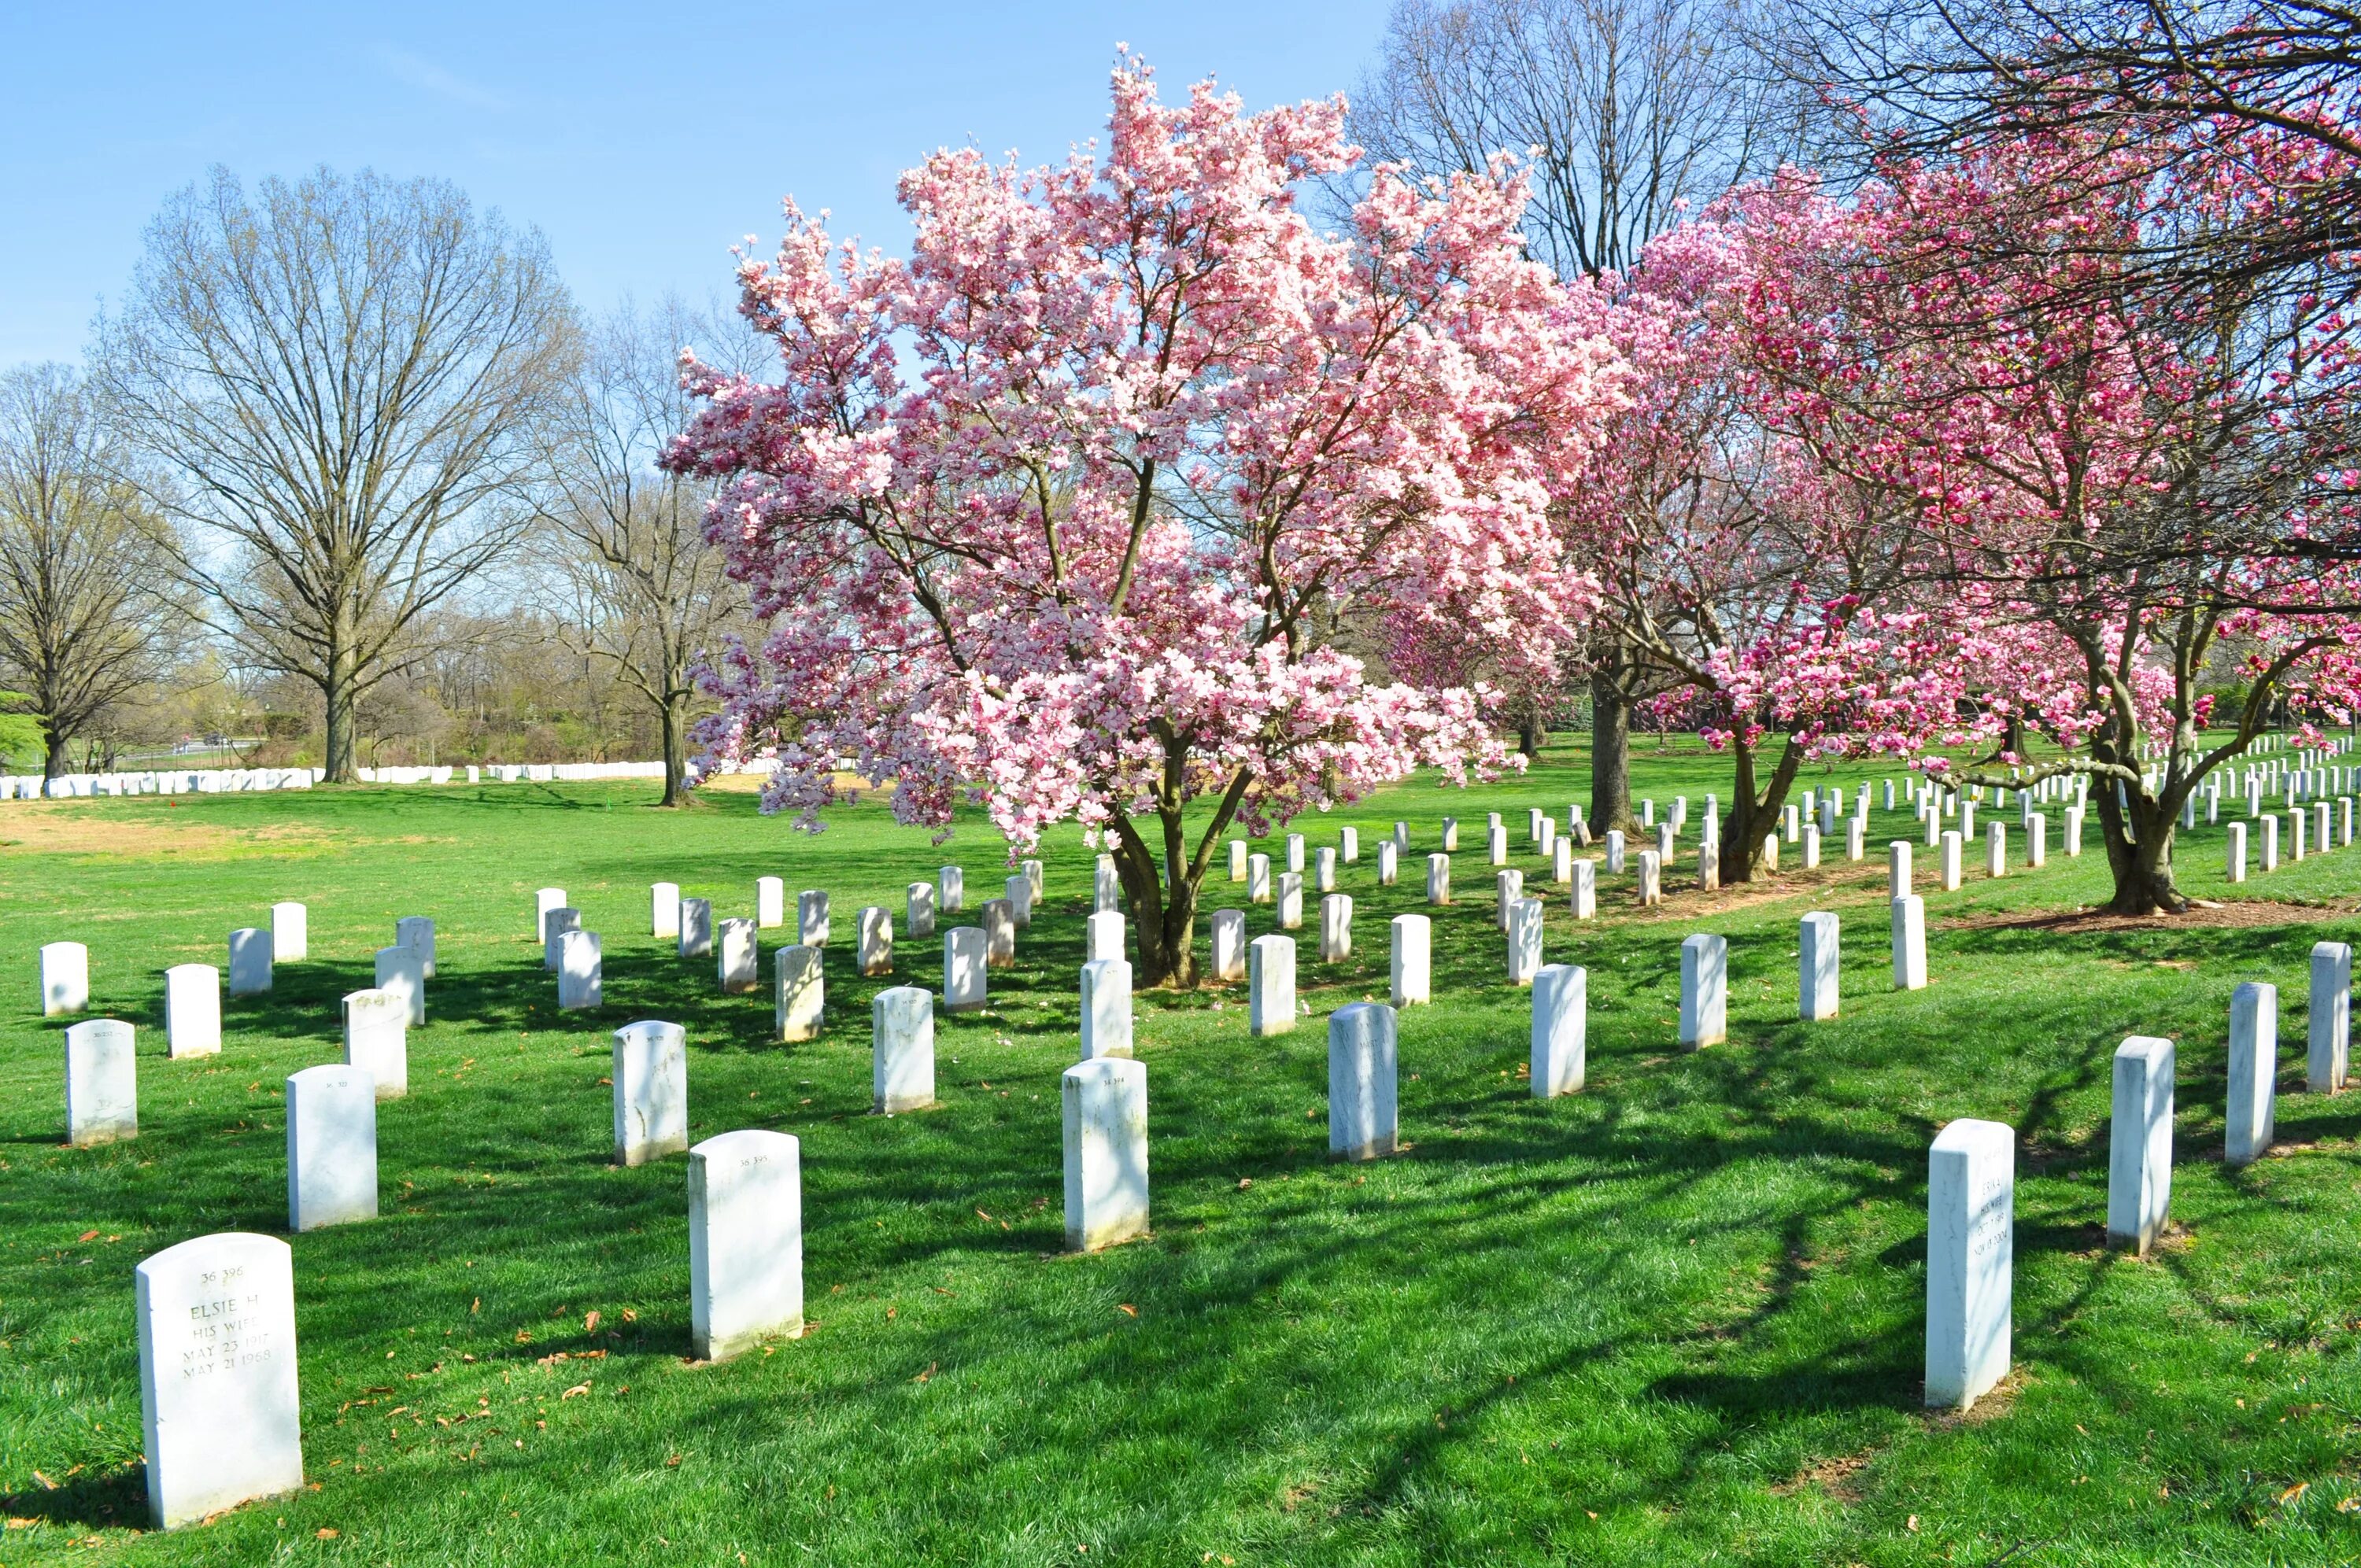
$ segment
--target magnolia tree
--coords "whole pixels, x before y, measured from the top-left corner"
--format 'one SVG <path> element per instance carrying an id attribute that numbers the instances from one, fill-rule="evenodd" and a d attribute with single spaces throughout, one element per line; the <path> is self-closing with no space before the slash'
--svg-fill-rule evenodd
<path id="1" fill-rule="evenodd" d="M 1734 776 L 1720 835 L 1719 875 L 1733 883 L 1753 878 L 1764 844 L 1806 763 L 1897 749 L 1917 733 L 1921 710 L 1949 695 L 1927 673 L 1940 643 L 1938 622 L 1913 606 L 1914 508 L 1877 485 L 1853 483 L 1803 440 L 1763 428 L 1750 411 L 1738 368 L 1750 250 L 1716 225 L 1688 225 L 1653 242 L 1630 277 L 1606 275 L 1576 294 L 1631 365 L 1631 404 L 1611 417 L 1608 439 L 1561 510 L 1575 548 L 1596 564 L 1602 592 L 1601 620 L 1615 627 L 1615 644 L 1635 652 L 1659 688 L 1648 704 L 1661 719 L 1694 727 L 1731 757 Z"/>
<path id="2" fill-rule="evenodd" d="M 2127 266 L 2157 225 L 2198 222 L 2236 195 L 2237 170 L 2162 155 L 2169 126 L 2149 137 L 2047 131 L 1995 138 L 1937 163 L 1900 165 L 1854 200 L 1839 202 L 1795 176 L 1739 192 L 1717 214 L 1720 237 L 1747 252 L 1739 357 L 1758 419 L 1814 450 L 1845 481 L 1913 499 L 1929 564 L 1916 597 L 1947 628 L 1927 688 L 1913 742 L 1928 769 L 1975 784 L 2090 774 L 2119 914 L 2184 909 L 2170 862 L 2175 818 L 2208 773 L 2245 751 L 2276 710 L 2291 702 L 2344 720 L 2354 710 L 2356 588 L 2351 567 L 2320 544 L 2350 532 L 2320 474 L 2351 464 L 2341 392 L 2348 348 L 2343 317 L 2312 302 L 2152 291 Z M 2058 751 L 2027 756 L 2026 735 L 2045 736 Z M 2234 700 L 2218 713 L 2210 694 L 2224 686 Z"/>
<path id="3" fill-rule="evenodd" d="M 1378 168 L 1343 234 L 1322 234 L 1297 207 L 1300 188 L 1353 165 L 1338 101 L 1249 114 L 1205 83 L 1166 108 L 1140 61 L 1116 69 L 1106 150 L 1028 172 L 963 151 L 937 153 L 900 181 L 916 236 L 906 259 L 840 247 L 795 208 L 775 258 L 741 264 L 743 314 L 778 347 L 779 378 L 768 383 L 686 365 L 688 384 L 709 400 L 668 461 L 727 482 L 708 521 L 766 630 L 759 646 L 731 651 L 714 674 L 727 707 L 705 733 L 719 754 L 774 759 L 763 802 L 816 827 L 840 765 L 895 788 L 900 820 L 947 827 L 957 804 L 979 803 L 1016 851 L 1069 818 L 1115 855 L 1145 983 L 1193 983 L 1193 914 L 1217 844 L 1235 826 L 1256 835 L 1430 764 L 1455 780 L 1504 763 L 1474 671 L 1531 667 L 1576 641 L 1596 590 L 1570 564 L 1548 514 L 1621 398 L 1620 356 L 1576 319 L 1549 272 L 1521 256 L 1521 186 L 1505 171 L 1423 184 Z"/>

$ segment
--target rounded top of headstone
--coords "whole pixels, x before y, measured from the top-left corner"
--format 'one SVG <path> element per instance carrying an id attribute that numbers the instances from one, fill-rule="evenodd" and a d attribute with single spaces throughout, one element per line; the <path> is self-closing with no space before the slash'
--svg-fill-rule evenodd
<path id="1" fill-rule="evenodd" d="M 223 1232 L 193 1237 L 147 1256 L 136 1267 L 135 1274 L 150 1278 L 178 1277 L 218 1269 L 225 1266 L 266 1264 L 291 1272 L 291 1248 L 280 1238 L 254 1233 Z"/>
<path id="2" fill-rule="evenodd" d="M 192 962 L 171 966 L 166 971 L 167 977 L 183 975 L 201 974 L 218 979 L 219 970 L 216 965 Z"/>
<path id="3" fill-rule="evenodd" d="M 127 1022 L 111 1018 L 96 1018 L 83 1021 L 71 1025 L 65 1032 L 70 1042 L 120 1041 L 128 1044 L 135 1036 L 135 1026 Z"/>
<path id="4" fill-rule="evenodd" d="M 1145 1079 L 1148 1064 L 1136 1058 L 1103 1056 L 1080 1062 L 1064 1069 L 1062 1079 L 1079 1085 L 1121 1080 Z"/>
<path id="5" fill-rule="evenodd" d="M 1950 1152 L 2013 1154 L 2015 1133 L 2011 1125 L 1994 1121 L 1971 1118 L 1960 1118 L 1949 1123 L 1939 1130 L 1930 1146 L 1933 1151 Z"/>
<path id="6" fill-rule="evenodd" d="M 748 1128 L 721 1133 L 695 1145 L 687 1151 L 692 1158 L 730 1163 L 742 1163 L 760 1157 L 790 1161 L 799 1157 L 799 1140 L 796 1135 L 765 1129 Z"/>
<path id="7" fill-rule="evenodd" d="M 368 1069 L 343 1063 L 320 1064 L 299 1070 L 288 1076 L 287 1083 L 291 1091 L 300 1085 L 306 1091 L 339 1091 L 374 1095 L 376 1077 Z"/>
<path id="8" fill-rule="evenodd" d="M 614 1031 L 614 1037 L 620 1042 L 629 1037 L 645 1036 L 679 1041 L 685 1044 L 686 1028 L 677 1023 L 657 1020 L 641 1020 L 627 1025 Z"/>

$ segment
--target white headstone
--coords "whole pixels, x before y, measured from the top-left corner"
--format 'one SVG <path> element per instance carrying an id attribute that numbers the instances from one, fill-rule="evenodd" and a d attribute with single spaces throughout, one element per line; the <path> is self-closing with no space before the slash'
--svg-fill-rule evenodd
<path id="1" fill-rule="evenodd" d="M 1450 858 L 1448 854 L 1437 853 L 1427 856 L 1426 896 L 1429 905 L 1448 905 L 1451 902 L 1450 872 Z"/>
<path id="2" fill-rule="evenodd" d="M 1605 850 L 1605 868 L 1609 874 L 1620 874 L 1625 870 L 1626 850 L 1624 835 L 1618 828 L 1607 831 Z"/>
<path id="3" fill-rule="evenodd" d="M 1680 1044 L 1693 1049 L 1718 1043 L 1726 1038 L 1727 981 L 1727 940 L 1719 935 L 1695 934 L 1684 939 L 1681 949 Z"/>
<path id="4" fill-rule="evenodd" d="M 774 875 L 757 878 L 757 911 L 755 918 L 759 928 L 773 928 L 785 924 L 785 890 L 783 879 Z"/>
<path id="5" fill-rule="evenodd" d="M 857 918 L 857 964 L 860 973 L 866 978 L 891 975 L 894 966 L 894 937 L 889 910 L 881 905 L 862 907 Z"/>
<path id="6" fill-rule="evenodd" d="M 980 927 L 951 927 L 945 935 L 943 960 L 944 970 L 943 992 L 945 1012 L 952 1014 L 981 1011 L 988 1005 L 984 933 Z"/>
<path id="7" fill-rule="evenodd" d="M 1034 889 L 1028 877 L 1021 872 L 1004 880 L 1004 896 L 1016 927 L 1020 930 L 1030 928 Z"/>
<path id="8" fill-rule="evenodd" d="M 759 955 L 757 928 L 752 919 L 732 916 L 719 921 L 717 946 L 717 975 L 719 990 L 726 994 L 741 994 L 755 991 L 759 985 Z"/>
<path id="9" fill-rule="evenodd" d="M 1458 824 L 1455 817 L 1443 818 L 1441 839 L 1443 851 L 1446 853 L 1455 852 L 1458 847 Z"/>
<path id="10" fill-rule="evenodd" d="M 659 882 L 651 884 L 651 936 L 655 938 L 677 938 L 679 934 L 680 906 L 680 892 L 677 883 Z"/>
<path id="11" fill-rule="evenodd" d="M 414 916 L 396 919 L 395 944 L 409 947 L 420 955 L 423 976 L 432 979 L 436 973 L 436 932 L 432 917 Z"/>
<path id="12" fill-rule="evenodd" d="M 1511 910 L 1516 903 L 1523 897 L 1523 883 L 1521 870 L 1506 870 L 1496 872 L 1496 929 L 1504 933 L 1510 929 Z"/>
<path id="13" fill-rule="evenodd" d="M 297 1491 L 303 1486 L 291 1248 L 277 1237 L 224 1232 L 183 1242 L 144 1259 L 134 1273 L 148 1495 L 155 1525 L 165 1530 L 193 1523 L 247 1500 Z"/>
<path id="14" fill-rule="evenodd" d="M 2350 944 L 2323 940 L 2312 948 L 2310 965 L 2307 1089 L 2313 1092 L 2334 1092 L 2344 1088 L 2348 1074 L 2352 970 L 2352 951 Z"/>
<path id="15" fill-rule="evenodd" d="M 339 1064 L 311 1067 L 289 1076 L 285 1084 L 289 1229 L 298 1233 L 378 1217 L 379 1208 L 375 1080 L 364 1068 Z"/>
<path id="16" fill-rule="evenodd" d="M 894 1114 L 932 1106 L 936 1098 L 933 995 L 918 986 L 900 986 L 881 990 L 873 999 L 873 1087 L 874 1110 L 880 1114 Z"/>
<path id="17" fill-rule="evenodd" d="M 377 987 L 398 995 L 405 1008 L 410 1026 L 423 1026 L 426 1020 L 425 984 L 421 962 L 414 949 L 397 946 L 378 950 L 374 958 L 374 982 Z"/>
<path id="18" fill-rule="evenodd" d="M 1044 894 L 1044 864 L 1039 859 L 1027 858 L 1020 861 L 1020 869 L 1028 880 L 1033 899 L 1038 902 Z"/>
<path id="19" fill-rule="evenodd" d="M 1336 888 L 1338 861 L 1336 850 L 1323 846 L 1316 851 L 1313 858 L 1314 867 L 1314 890 L 1322 894 L 1332 893 Z"/>
<path id="20" fill-rule="evenodd" d="M 1148 1232 L 1149 1209 L 1146 1066 L 1124 1058 L 1096 1057 L 1067 1069 L 1061 1077 L 1066 1243 L 1069 1251 L 1088 1252 L 1115 1245 Z"/>
<path id="21" fill-rule="evenodd" d="M 1273 935 L 1255 938 L 1249 945 L 1249 1032 L 1257 1038 L 1292 1030 L 1296 1017 L 1295 987 L 1295 948 L 1292 938 Z"/>
<path id="22" fill-rule="evenodd" d="M 677 952 L 681 958 L 708 957 L 713 951 L 713 925 L 710 901 L 698 898 L 683 898 L 679 905 Z"/>
<path id="23" fill-rule="evenodd" d="M 169 1056 L 175 1058 L 218 1053 L 222 1046 L 220 971 L 213 966 L 194 963 L 173 966 L 166 971 L 166 1013 Z"/>
<path id="24" fill-rule="evenodd" d="M 1924 1399 L 1929 1408 L 1965 1409 L 2005 1376 L 2010 1366 L 2014 1227 L 2014 1133 L 2004 1124 L 1964 1118 L 1949 1123 L 1933 1140 L 1929 1154 L 1926 1343 Z"/>
<path id="25" fill-rule="evenodd" d="M 1383 1157 L 1395 1152 L 1398 1141 L 1398 1036 L 1396 1011 L 1389 1005 L 1364 1003 L 1345 1005 L 1331 1015 L 1329 1028 L 1329 1150 L 1332 1157 L 1356 1161 Z"/>
<path id="26" fill-rule="evenodd" d="M 271 949 L 274 962 L 289 962 L 303 960 L 308 958 L 308 914 L 305 905 L 296 902 L 280 902 L 271 905 Z"/>
<path id="27" fill-rule="evenodd" d="M 947 914 L 961 912 L 964 908 L 963 896 L 963 869 L 957 866 L 945 866 L 939 869 L 938 883 L 940 912 Z"/>
<path id="28" fill-rule="evenodd" d="M 545 887 L 535 891 L 535 913 L 532 928 L 537 940 L 545 940 L 547 914 L 552 910 L 566 906 L 568 902 L 565 892 L 562 888 Z"/>
<path id="29" fill-rule="evenodd" d="M 558 977 L 558 1005 L 561 1010 L 598 1009 L 603 1003 L 603 979 L 601 941 L 598 933 L 575 928 L 560 937 Z"/>
<path id="30" fill-rule="evenodd" d="M 914 940 L 932 936 L 936 928 L 936 887 L 930 883 L 914 882 L 907 884 L 906 891 L 906 925 L 908 936 Z"/>
<path id="31" fill-rule="evenodd" d="M 1344 826 L 1339 828 L 1339 851 L 1342 861 L 1347 864 L 1356 863 L 1358 859 L 1358 846 L 1357 828 L 1352 826 Z"/>
<path id="32" fill-rule="evenodd" d="M 1988 877 L 1998 878 L 2006 873 L 2006 830 L 2004 823 L 1993 822 L 1987 825 L 1986 835 L 1986 870 Z"/>
<path id="33" fill-rule="evenodd" d="M 1589 919 L 1596 916 L 1596 877 L 1598 862 L 1587 858 L 1575 862 L 1570 901 L 1574 916 L 1577 919 Z"/>
<path id="34" fill-rule="evenodd" d="M 1332 893 L 1322 898 L 1320 908 L 1319 954 L 1323 962 L 1342 962 L 1350 956 L 1352 949 L 1352 923 L 1354 905 L 1350 895 Z"/>
<path id="35" fill-rule="evenodd" d="M 43 1016 L 53 1016 L 83 1010 L 88 1004 L 88 962 L 86 947 L 79 942 L 63 941 L 44 945 L 39 951 L 39 976 Z"/>
<path id="36" fill-rule="evenodd" d="M 231 997 L 269 992 L 272 985 L 272 945 L 269 932 L 263 928 L 240 928 L 230 933 L 228 943 L 228 992 Z"/>
<path id="37" fill-rule="evenodd" d="M 819 948 L 797 945 L 778 948 L 774 952 L 774 1038 L 786 1043 L 816 1038 L 822 1029 L 825 1009 L 825 984 L 823 954 Z"/>
<path id="38" fill-rule="evenodd" d="M 2230 883 L 2240 883 L 2246 880 L 2247 866 L 2247 842 L 2246 825 L 2242 822 L 2232 822 L 2226 829 L 2225 860 L 2225 878 Z"/>
<path id="39" fill-rule="evenodd" d="M 1379 839 L 1377 847 L 1377 861 L 1378 881 L 1381 886 L 1395 886 L 1399 880 L 1399 865 L 1400 847 L 1393 839 Z"/>
<path id="40" fill-rule="evenodd" d="M 1518 896 L 1511 905 L 1506 941 L 1506 964 L 1509 982 L 1519 987 L 1531 985 L 1542 967 L 1545 905 L 1541 899 Z"/>
<path id="41" fill-rule="evenodd" d="M 1010 968 L 1016 964 L 1016 926 L 1013 910 L 1005 899 L 993 899 L 983 902 L 979 910 L 980 924 L 986 939 L 986 962 L 989 967 Z"/>
<path id="42" fill-rule="evenodd" d="M 1719 887 L 1719 843 L 1714 839 L 1701 839 L 1697 853 L 1697 883 L 1700 891 L 1718 891 Z"/>
<path id="43" fill-rule="evenodd" d="M 1839 916 L 1828 911 L 1805 914 L 1800 922 L 1799 964 L 1800 1018 L 1806 1022 L 1836 1018 L 1839 1010 Z"/>
<path id="44" fill-rule="evenodd" d="M 131 1024 L 113 1019 L 93 1019 L 73 1025 L 65 1031 L 65 1078 L 66 1144 L 82 1148 L 137 1136 L 137 1102 L 135 1029 Z"/>
<path id="45" fill-rule="evenodd" d="M 1242 883 L 1246 879 L 1249 852 L 1248 843 L 1242 839 L 1232 839 L 1227 841 L 1227 859 L 1229 880 L 1234 883 Z"/>
<path id="46" fill-rule="evenodd" d="M 560 968 L 560 949 L 565 934 L 581 929 L 581 912 L 570 905 L 544 911 L 543 938 L 544 952 L 544 969 L 553 973 Z"/>
<path id="47" fill-rule="evenodd" d="M 1134 1055 L 1131 965 L 1119 958 L 1086 961 L 1080 972 L 1081 1055 L 1082 1061 L 1107 1056 L 1129 1057 Z"/>
<path id="48" fill-rule="evenodd" d="M 1533 980 L 1530 1071 L 1532 1092 L 1539 1100 L 1580 1091 L 1585 1083 L 1587 1055 L 1587 970 L 1577 966 L 1554 964 L 1543 967 Z"/>
<path id="49" fill-rule="evenodd" d="M 2169 1214 L 2172 1156 L 2172 1113 L 2175 1066 L 2174 1043 L 2165 1038 L 2136 1036 L 2125 1039 L 2114 1058 L 2107 1216 L 2108 1245 L 2146 1254 L 2162 1231 Z"/>
<path id="50" fill-rule="evenodd" d="M 406 1096 L 408 1011 L 405 998 L 396 992 L 371 988 L 346 993 L 342 999 L 345 1064 L 369 1073 L 375 1086 L 375 1097 L 380 1101 Z"/>
<path id="51" fill-rule="evenodd" d="M 793 1135 L 763 1129 L 741 1129 L 718 1135 L 689 1148 L 687 1159 L 692 1348 L 697 1360 L 725 1361 L 773 1337 L 799 1338 L 804 1323 L 803 1238 L 799 1140 Z"/>
<path id="52" fill-rule="evenodd" d="M 2232 995 L 2225 1119 L 2225 1165 L 2234 1168 L 2252 1163 L 2267 1151 L 2275 1136 L 2275 1088 L 2278 1060 L 2278 989 L 2268 983 L 2248 982 L 2237 986 Z"/>
<path id="53" fill-rule="evenodd" d="M 1653 906 L 1662 901 L 1662 862 L 1655 850 L 1642 850 L 1636 858 L 1635 897 L 1642 906 Z"/>
<path id="54" fill-rule="evenodd" d="M 1085 921 L 1086 961 L 1124 959 L 1126 955 L 1126 935 L 1124 916 L 1117 911 L 1107 910 L 1093 913 Z"/>
<path id="55" fill-rule="evenodd" d="M 1962 839 L 1958 831 L 1946 831 L 1941 836 L 1941 886 L 1945 892 L 1956 891 L 1962 885 Z"/>
<path id="56" fill-rule="evenodd" d="M 1927 984 L 1923 898 L 1914 894 L 1891 900 L 1891 942 L 1894 987 L 1900 990 L 1916 990 Z"/>
<path id="57" fill-rule="evenodd" d="M 1395 916 L 1390 923 L 1390 997 L 1394 1008 L 1431 1003 L 1431 962 L 1432 922 L 1428 916 L 1418 915 Z"/>
<path id="58" fill-rule="evenodd" d="M 1215 910 L 1210 916 L 1211 966 L 1213 980 L 1225 981 L 1244 980 L 1246 973 L 1245 912 L 1237 910 Z"/>
<path id="59" fill-rule="evenodd" d="M 614 1031 L 611 1072 L 615 1163 L 633 1168 L 687 1148 L 686 1035 L 681 1025 L 659 1021 L 640 1021 Z"/>
<path id="60" fill-rule="evenodd" d="M 1289 872 L 1279 875 L 1276 905 L 1277 923 L 1281 929 L 1300 929 L 1303 924 L 1303 893 L 1302 877 L 1300 872 Z"/>

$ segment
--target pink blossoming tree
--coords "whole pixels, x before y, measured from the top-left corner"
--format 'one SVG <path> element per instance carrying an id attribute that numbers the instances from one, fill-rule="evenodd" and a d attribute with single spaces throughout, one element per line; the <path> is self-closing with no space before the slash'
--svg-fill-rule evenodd
<path id="1" fill-rule="evenodd" d="M 2086 773 L 2114 883 L 2112 911 L 2138 915 L 2186 908 L 2170 872 L 2175 819 L 2208 773 L 2238 756 L 2286 705 L 2344 718 L 2355 709 L 2357 583 L 2342 543 L 2352 531 L 2330 473 L 2350 462 L 2350 334 L 2342 317 L 2312 301 L 2157 291 L 2133 267 L 2158 226 L 2205 221 L 2242 176 L 2202 157 L 2167 157 L 2169 126 L 2151 136 L 2051 129 L 1992 138 L 1934 162 L 1900 165 L 1855 200 L 1837 202 L 1797 175 L 1737 193 L 1716 216 L 1747 253 L 1740 362 L 1765 428 L 1809 444 L 1830 474 L 1911 499 L 1925 541 L 1920 607 L 1949 626 L 1928 691 L 1953 683 L 1955 700 L 1925 705 L 1916 741 L 1927 767 L 1979 784 Z M 2216 715 L 2210 689 L 2236 687 L 2234 710 Z M 2031 735 L 2057 748 L 2037 758 L 2020 750 Z"/>
<path id="2" fill-rule="evenodd" d="M 840 758 L 873 782 L 893 781 L 900 820 L 947 827 L 956 804 L 979 803 L 1016 851 L 1066 819 L 1113 848 L 1145 984 L 1192 984 L 1198 892 L 1220 839 L 1235 826 L 1254 834 L 1430 765 L 1457 779 L 1503 763 L 1475 673 L 1550 662 L 1576 639 L 1596 593 L 1567 559 L 1548 511 L 1622 394 L 1614 347 L 1574 321 L 1560 286 L 1521 253 L 1521 187 L 1505 173 L 1421 185 L 1377 169 L 1344 234 L 1323 235 L 1297 206 L 1300 187 L 1353 163 L 1337 102 L 1248 114 L 1206 83 L 1167 108 L 1139 61 L 1116 69 L 1106 150 L 1029 172 L 961 150 L 935 154 L 900 183 L 917 234 L 906 259 L 841 247 L 794 208 L 776 258 L 741 265 L 743 314 L 778 347 L 779 378 L 766 383 L 686 367 L 708 403 L 668 461 L 728 482 L 708 524 L 750 590 L 765 637 L 719 662 L 726 710 L 706 733 L 717 753 L 774 759 L 764 804 L 816 824 Z"/>

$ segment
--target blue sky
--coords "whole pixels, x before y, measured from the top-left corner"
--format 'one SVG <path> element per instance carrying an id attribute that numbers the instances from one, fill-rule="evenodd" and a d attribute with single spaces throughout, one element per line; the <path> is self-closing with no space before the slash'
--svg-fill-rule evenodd
<path id="1" fill-rule="evenodd" d="M 451 178 L 478 201 L 543 231 L 577 297 L 593 309 L 674 291 L 700 302 L 727 287 L 730 245 L 750 233 L 775 240 L 781 195 L 832 211 L 834 229 L 895 248 L 907 236 L 891 195 L 894 176 L 929 148 L 967 143 L 1047 162 L 1103 127 L 1106 75 L 1118 39 L 1148 56 L 1171 96 L 1193 78 L 1214 74 L 1257 107 L 1352 88 L 1381 33 L 1387 0 L 1187 0 L 1159 5 L 854 5 L 691 8 L 602 5 L 37 5 L 16 0 L 0 21 L 0 362 L 79 357 L 93 312 L 123 287 L 157 205 L 219 162 L 249 180 L 321 165 Z"/>

